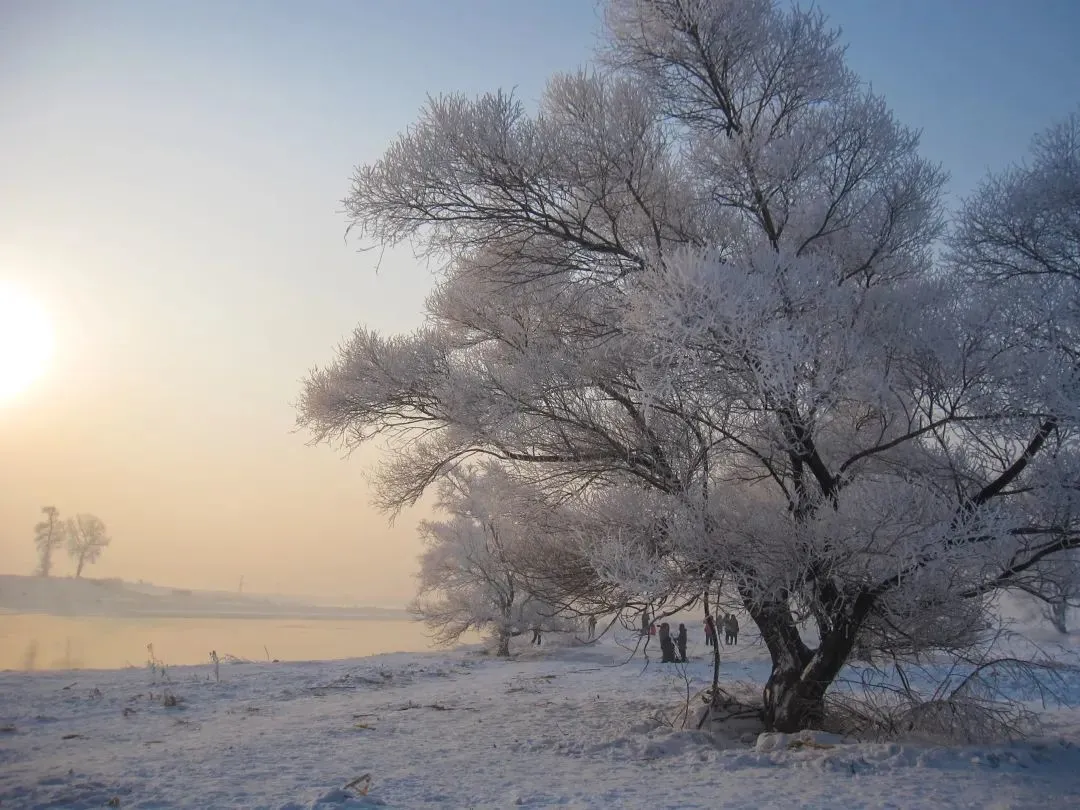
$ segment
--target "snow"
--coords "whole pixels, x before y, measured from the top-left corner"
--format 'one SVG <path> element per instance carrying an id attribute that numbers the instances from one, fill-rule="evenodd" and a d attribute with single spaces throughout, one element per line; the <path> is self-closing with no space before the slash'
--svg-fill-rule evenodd
<path id="1" fill-rule="evenodd" d="M 657 713 L 676 714 L 687 692 L 679 668 L 633 660 L 609 638 L 594 645 L 574 645 L 565 637 L 538 650 L 519 643 L 513 660 L 497 660 L 469 647 L 434 653 L 399 653 L 335 662 L 222 664 L 219 683 L 211 666 L 170 667 L 168 681 L 145 669 L 0 674 L 0 808 L 181 807 L 309 809 L 562 807 L 567 808 L 906 808 L 910 807 L 1009 808 L 1080 806 L 1080 710 L 1054 710 L 1041 737 L 1004 745 L 939 746 L 904 742 L 859 742 L 822 734 L 762 735 L 746 728 L 719 735 L 674 729 L 659 722 Z M 760 683 L 769 666 L 759 644 L 723 649 L 723 682 Z M 687 669 L 696 692 L 709 676 L 705 649 L 698 646 Z M 371 778 L 367 796 L 345 786 L 366 774 Z"/>

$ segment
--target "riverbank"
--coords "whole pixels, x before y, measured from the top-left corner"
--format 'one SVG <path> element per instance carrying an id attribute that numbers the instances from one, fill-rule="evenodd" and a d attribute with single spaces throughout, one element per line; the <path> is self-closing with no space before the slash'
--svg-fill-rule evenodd
<path id="1" fill-rule="evenodd" d="M 627 650 L 610 640 L 583 647 L 564 640 L 538 650 L 521 643 L 511 661 L 493 659 L 470 647 L 443 653 L 395 654 L 339 662 L 295 664 L 245 663 L 170 668 L 166 676 L 149 668 L 98 672 L 0 673 L 0 806 L 29 808 L 155 807 L 160 808 L 265 807 L 283 810 L 380 807 L 405 808 L 772 808 L 1023 808 L 1080 806 L 1080 711 L 1061 708 L 1045 715 L 1048 725 L 1039 738 L 1008 745 L 941 746 L 904 742 L 813 740 L 808 744 L 762 736 L 746 725 L 713 735 L 671 727 L 688 690 L 681 668 L 626 660 Z M 757 690 L 769 670 L 765 652 L 750 637 L 737 648 L 723 648 L 723 682 Z M 692 645 L 692 661 L 684 671 L 693 692 L 709 678 L 706 649 Z"/>
<path id="2" fill-rule="evenodd" d="M 110 579 L 39 577 L 0 575 L 0 613 L 41 613 L 58 616 L 107 616 L 127 618 L 151 618 L 352 619 L 407 619 L 410 615 L 402 608 L 311 604 L 294 597 L 244 594 L 174 588 Z"/>

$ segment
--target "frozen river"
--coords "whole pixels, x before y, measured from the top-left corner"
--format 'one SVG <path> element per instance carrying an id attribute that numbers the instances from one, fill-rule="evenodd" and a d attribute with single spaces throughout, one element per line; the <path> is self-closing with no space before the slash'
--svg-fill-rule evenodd
<path id="1" fill-rule="evenodd" d="M 288 661 L 341 659 L 383 653 L 428 650 L 432 648 L 423 624 L 407 619 L 176 618 L 88 616 L 77 617 L 27 613 L 0 614 L 0 669 L 36 670 L 51 669 L 92 669 L 146 666 L 151 656 L 167 666 L 206 663 L 212 650 L 221 657 L 230 656 L 255 661 L 275 660 Z"/>

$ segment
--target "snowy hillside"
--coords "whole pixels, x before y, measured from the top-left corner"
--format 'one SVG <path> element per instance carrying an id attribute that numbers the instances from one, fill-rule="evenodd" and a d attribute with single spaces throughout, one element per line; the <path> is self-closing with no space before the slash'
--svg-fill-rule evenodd
<path id="1" fill-rule="evenodd" d="M 168 680 L 144 668 L 94 673 L 0 674 L 0 806 L 21 808 L 180 807 L 358 808 L 505 808 L 509 807 L 652 808 L 1041 808 L 1080 806 L 1080 710 L 1058 709 L 1043 715 L 1047 725 L 1039 735 L 1021 743 L 948 746 L 903 741 L 873 742 L 814 736 L 760 736 L 750 723 L 711 734 L 675 729 L 665 724 L 684 706 L 687 685 L 676 667 L 625 661 L 626 650 L 607 639 L 593 646 L 519 647 L 516 658 L 504 662 L 465 648 L 447 653 L 395 654 L 334 663 L 221 665 L 219 682 L 211 666 L 169 668 Z M 751 642 L 723 650 L 723 683 L 759 686 L 768 671 L 767 655 Z M 692 647 L 688 672 L 695 692 L 709 677 L 704 647 Z"/>

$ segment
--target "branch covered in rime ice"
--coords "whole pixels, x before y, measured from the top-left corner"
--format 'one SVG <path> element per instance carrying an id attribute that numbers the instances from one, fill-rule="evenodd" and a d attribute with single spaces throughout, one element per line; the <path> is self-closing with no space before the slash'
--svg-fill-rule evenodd
<path id="1" fill-rule="evenodd" d="M 1033 139 L 1030 162 L 1015 166 L 985 181 L 977 193 L 967 200 L 952 240 L 953 260 L 960 268 L 987 278 L 1004 281 L 1025 277 L 1040 276 L 1074 285 L 1080 283 L 1080 147 L 1080 112 L 1075 112 Z"/>
<path id="2" fill-rule="evenodd" d="M 971 645 L 994 621 L 994 595 L 1005 588 L 1053 596 L 1054 561 L 1080 547 L 1077 352 L 1080 182 L 1076 115 L 1036 139 L 1031 161 L 988 180 L 948 227 L 948 255 L 935 263 L 935 246 L 945 230 L 940 194 L 947 176 L 920 155 L 918 138 L 846 67 L 838 35 L 821 13 L 758 0 L 608 0 L 601 61 L 587 71 L 553 77 L 535 111 L 506 93 L 434 98 L 377 162 L 357 169 L 346 204 L 350 228 L 374 245 L 409 241 L 443 266 L 427 302 L 428 325 L 410 335 L 386 336 L 361 328 L 305 382 L 298 421 L 314 438 L 351 449 L 378 436 L 392 445 L 378 475 L 377 503 L 391 513 L 480 464 L 514 480 L 514 509 L 525 509 L 532 531 L 516 537 L 511 571 L 549 606 L 577 615 L 622 614 L 704 598 L 741 608 L 757 626 L 774 662 L 764 696 L 766 724 L 781 731 L 821 724 L 826 690 L 851 656 L 906 659 Z M 481 521 L 456 515 L 422 530 L 439 545 L 491 548 Z M 446 609 L 446 638 L 458 631 L 461 614 L 483 613 L 472 590 Z"/>

